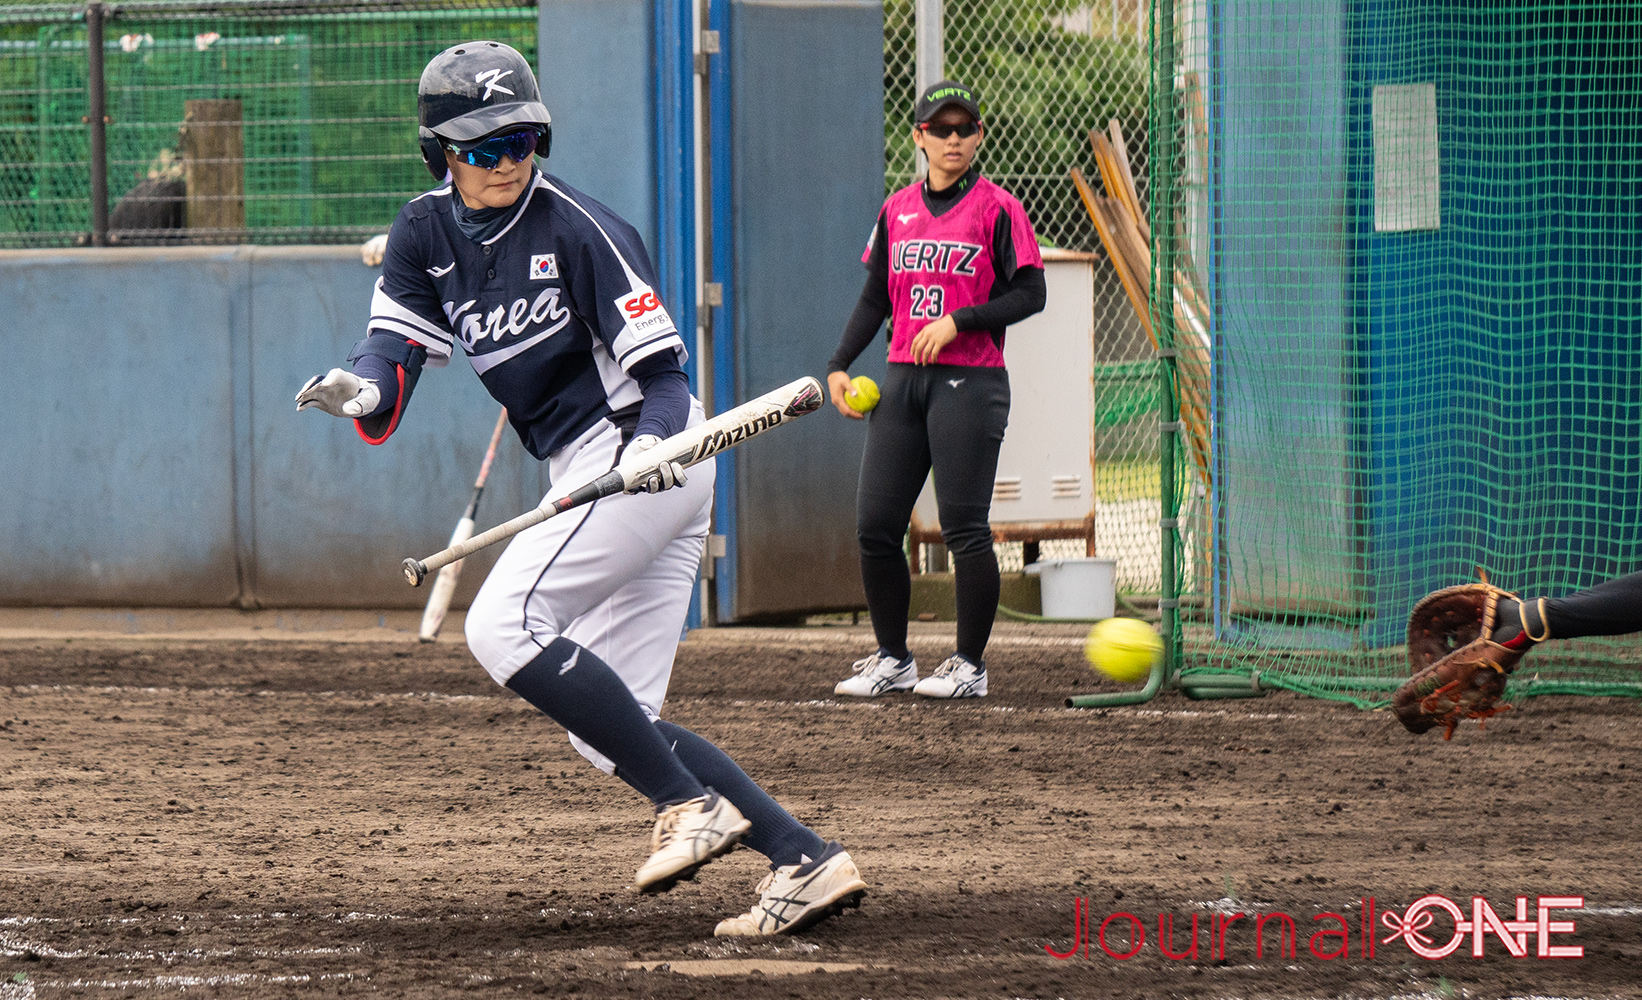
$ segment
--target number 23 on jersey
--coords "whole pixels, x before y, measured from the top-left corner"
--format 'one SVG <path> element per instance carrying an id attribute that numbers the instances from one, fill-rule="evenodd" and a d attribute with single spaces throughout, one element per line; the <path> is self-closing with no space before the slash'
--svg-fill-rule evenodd
<path id="1" fill-rule="evenodd" d="M 940 285 L 913 285 L 909 290 L 911 302 L 909 313 L 910 317 L 916 319 L 936 319 L 944 315 L 944 288 Z"/>

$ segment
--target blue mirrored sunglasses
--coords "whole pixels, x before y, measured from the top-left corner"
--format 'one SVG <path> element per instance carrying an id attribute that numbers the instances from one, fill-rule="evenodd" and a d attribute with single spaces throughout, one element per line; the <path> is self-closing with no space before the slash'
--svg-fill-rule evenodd
<path id="1" fill-rule="evenodd" d="M 446 147 L 462 162 L 488 170 L 498 167 L 503 155 L 520 164 L 536 150 L 541 135 L 536 129 L 526 129 L 521 131 L 492 136 L 470 149 L 461 149 L 447 142 Z"/>

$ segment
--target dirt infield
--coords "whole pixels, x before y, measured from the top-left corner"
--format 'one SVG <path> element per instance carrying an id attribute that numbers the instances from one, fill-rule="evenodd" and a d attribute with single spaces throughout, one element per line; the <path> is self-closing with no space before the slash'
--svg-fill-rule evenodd
<path id="1" fill-rule="evenodd" d="M 793 938 L 767 943 L 713 939 L 713 923 L 751 903 L 761 859 L 741 850 L 664 897 L 642 897 L 627 886 L 645 850 L 649 811 L 633 791 L 584 764 L 553 724 L 490 682 L 459 644 L 93 640 L 0 642 L 0 997 L 575 995 L 589 997 L 1588 997 L 1637 996 L 1642 943 L 1636 792 L 1642 713 L 1626 700 L 1542 698 L 1449 742 L 1408 736 L 1385 715 L 1291 696 L 1195 703 L 1172 694 L 1138 707 L 1083 711 L 1060 707 L 1065 694 L 1092 689 L 1075 628 L 1001 627 L 985 701 L 945 704 L 898 696 L 868 704 L 833 700 L 830 687 L 866 645 L 864 628 L 696 632 L 682 647 L 667 716 L 716 740 L 820 833 L 846 842 L 873 888 L 862 908 Z M 1454 919 L 1414 920 L 1409 904 L 1433 892 L 1471 912 L 1476 895 L 1510 921 L 1519 895 L 1532 925 L 1542 896 L 1584 896 L 1585 907 L 1555 910 L 1547 943 L 1584 948 L 1583 958 L 1536 959 L 1541 934 L 1516 926 L 1530 955 L 1512 958 L 1496 933 L 1433 962 L 1390 937 L 1403 917 L 1439 946 L 1453 934 Z M 1172 921 L 1174 953 L 1186 952 L 1195 918 L 1202 931 L 1196 958 L 1163 957 L 1159 921 Z M 919 631 L 914 649 L 932 664 L 945 651 L 937 627 Z M 1281 955 L 1281 912 L 1298 925 L 1297 956 Z M 1082 913 L 1097 940 L 1065 961 L 1049 955 L 1075 947 Z M 1103 953 L 1130 949 L 1133 923 L 1147 928 L 1133 959 Z M 1372 915 L 1377 952 L 1364 955 L 1362 923 Z M 1250 925 L 1268 915 L 1260 957 Z"/>

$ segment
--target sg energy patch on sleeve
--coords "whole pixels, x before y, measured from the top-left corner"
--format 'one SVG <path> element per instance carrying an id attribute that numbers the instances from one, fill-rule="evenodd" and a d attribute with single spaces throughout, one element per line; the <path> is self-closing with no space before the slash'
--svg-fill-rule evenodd
<path id="1" fill-rule="evenodd" d="M 617 339 L 619 345 L 638 345 L 660 336 L 676 332 L 676 325 L 652 288 L 641 282 L 636 284 L 631 291 L 615 300 L 624 324 L 622 332 Z"/>

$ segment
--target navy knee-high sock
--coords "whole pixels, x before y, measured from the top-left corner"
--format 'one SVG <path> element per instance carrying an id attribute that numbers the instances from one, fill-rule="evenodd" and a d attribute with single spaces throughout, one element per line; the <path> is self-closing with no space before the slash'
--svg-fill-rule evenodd
<path id="1" fill-rule="evenodd" d="M 660 806 L 685 801 L 705 794 L 702 784 L 676 756 L 620 678 L 595 654 L 566 638 L 558 637 L 508 681 L 506 686 L 615 763 L 627 782 Z"/>
<path id="2" fill-rule="evenodd" d="M 685 728 L 659 719 L 653 726 L 672 747 L 678 758 L 703 785 L 709 786 L 729 800 L 753 825 L 741 843 L 766 856 L 774 866 L 789 865 L 820 857 L 827 844 L 815 833 L 799 822 L 759 786 L 726 754 L 709 741 Z"/>

